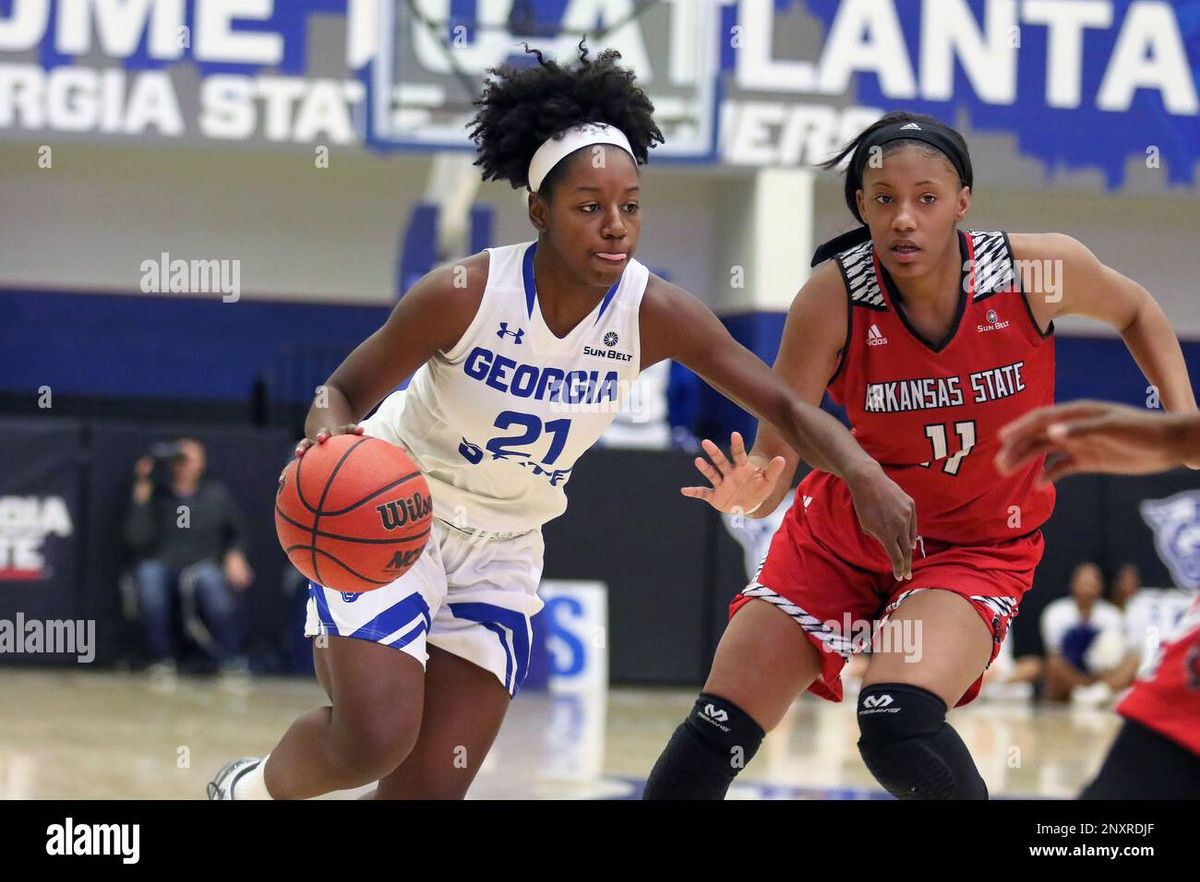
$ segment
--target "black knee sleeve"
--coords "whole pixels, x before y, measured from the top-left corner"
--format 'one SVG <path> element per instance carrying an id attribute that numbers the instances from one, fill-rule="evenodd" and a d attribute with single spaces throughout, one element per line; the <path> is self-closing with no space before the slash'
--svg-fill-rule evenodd
<path id="1" fill-rule="evenodd" d="M 961 738 L 945 720 L 946 705 L 938 696 L 922 688 L 905 684 L 876 684 L 863 689 L 859 696 L 858 715 L 861 736 L 858 747 L 865 764 L 882 786 L 899 799 L 987 799 L 987 788 Z"/>
<path id="2" fill-rule="evenodd" d="M 722 799 L 738 773 L 755 755 L 765 735 L 764 731 L 752 718 L 730 701 L 702 692 L 685 721 L 677 729 L 650 774 L 643 795 L 643 799 Z"/>

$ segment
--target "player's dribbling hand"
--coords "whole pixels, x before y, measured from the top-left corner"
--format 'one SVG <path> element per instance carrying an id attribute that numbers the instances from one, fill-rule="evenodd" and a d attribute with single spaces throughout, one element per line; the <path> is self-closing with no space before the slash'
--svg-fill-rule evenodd
<path id="1" fill-rule="evenodd" d="M 1187 425 L 1194 415 L 1152 413 L 1124 405 L 1091 401 L 1082 401 L 1034 410 L 1000 430 L 1001 448 L 996 457 L 997 468 L 1003 474 L 1010 474 L 1044 453 L 1048 456 L 1039 480 L 1046 483 L 1068 475 L 1083 472 L 1098 472 L 1118 474 L 1146 474 L 1165 470 L 1180 464 L 1192 453 L 1187 448 Z"/>
<path id="2" fill-rule="evenodd" d="M 711 463 L 702 457 L 696 457 L 695 466 L 711 483 L 711 487 L 685 487 L 680 490 L 684 496 L 705 500 L 716 509 L 726 513 L 750 513 L 759 507 L 771 494 L 786 464 L 784 457 L 776 457 L 764 466 L 757 465 L 747 455 L 742 437 L 737 431 L 731 434 L 731 463 L 716 444 L 706 439 L 701 442 L 704 450 L 711 459 Z"/>
<path id="3" fill-rule="evenodd" d="M 918 537 L 917 516 L 915 502 L 902 488 L 889 478 L 878 464 L 873 461 L 864 472 L 844 478 L 850 491 L 859 525 L 863 532 L 879 541 L 891 560 L 894 578 L 898 581 L 912 579 L 912 553 Z"/>
<path id="4" fill-rule="evenodd" d="M 297 457 L 303 456 L 304 452 L 315 444 L 322 443 L 332 436 L 342 434 L 355 434 L 362 435 L 364 431 L 362 424 L 348 424 L 331 428 L 320 428 L 313 439 L 305 437 L 298 444 L 295 451 Z"/>

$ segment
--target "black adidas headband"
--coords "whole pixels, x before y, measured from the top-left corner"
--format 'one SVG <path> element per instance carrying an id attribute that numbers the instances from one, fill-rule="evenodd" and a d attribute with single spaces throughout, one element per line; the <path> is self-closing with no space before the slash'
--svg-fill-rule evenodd
<path id="1" fill-rule="evenodd" d="M 973 188 L 973 168 L 969 155 L 952 136 L 950 129 L 940 123 L 905 121 L 882 127 L 871 134 L 859 144 L 851 160 L 847 174 L 846 195 L 847 204 L 861 224 L 854 195 L 862 185 L 863 175 L 875 149 L 896 141 L 905 140 L 917 141 L 930 145 L 946 156 L 956 170 L 963 184 Z M 811 266 L 816 266 L 835 255 L 871 239 L 869 230 L 865 225 L 835 238 L 818 247 L 814 253 Z"/>

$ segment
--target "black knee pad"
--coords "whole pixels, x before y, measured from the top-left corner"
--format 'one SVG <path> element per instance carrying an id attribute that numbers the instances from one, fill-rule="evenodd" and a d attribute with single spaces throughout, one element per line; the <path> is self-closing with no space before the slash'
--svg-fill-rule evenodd
<path id="1" fill-rule="evenodd" d="M 859 696 L 858 715 L 861 737 L 857 745 L 865 764 L 882 786 L 899 799 L 987 799 L 986 787 L 960 737 L 945 721 L 946 705 L 938 696 L 922 688 L 905 684 L 876 684 L 863 689 Z"/>
<path id="2" fill-rule="evenodd" d="M 687 718 L 677 729 L 650 774 L 644 792 L 644 799 L 722 799 L 735 777 L 755 755 L 765 735 L 764 730 L 747 714 L 732 702 L 714 695 L 702 693 Z"/>
<path id="3" fill-rule="evenodd" d="M 732 702 L 711 694 L 701 693 L 684 724 L 705 744 L 727 761 L 734 774 L 744 768 L 757 752 L 765 735 L 764 730 L 747 714 Z"/>

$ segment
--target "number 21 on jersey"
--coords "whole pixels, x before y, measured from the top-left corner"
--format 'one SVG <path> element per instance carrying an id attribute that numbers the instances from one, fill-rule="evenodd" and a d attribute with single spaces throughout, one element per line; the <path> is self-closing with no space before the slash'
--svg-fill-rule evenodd
<path id="1" fill-rule="evenodd" d="M 460 454 L 469 462 L 476 465 L 484 459 L 484 449 L 492 454 L 492 459 L 507 459 L 511 458 L 530 459 L 532 455 L 526 450 L 520 450 L 535 445 L 543 434 L 549 434 L 551 438 L 549 449 L 541 464 L 553 465 L 565 447 L 571 423 L 570 419 L 558 419 L 543 423 L 539 416 L 513 411 L 503 411 L 497 417 L 494 423 L 495 428 L 504 431 L 518 429 L 515 433 L 498 435 L 486 442 L 483 449 L 464 439 L 459 447 Z"/>

